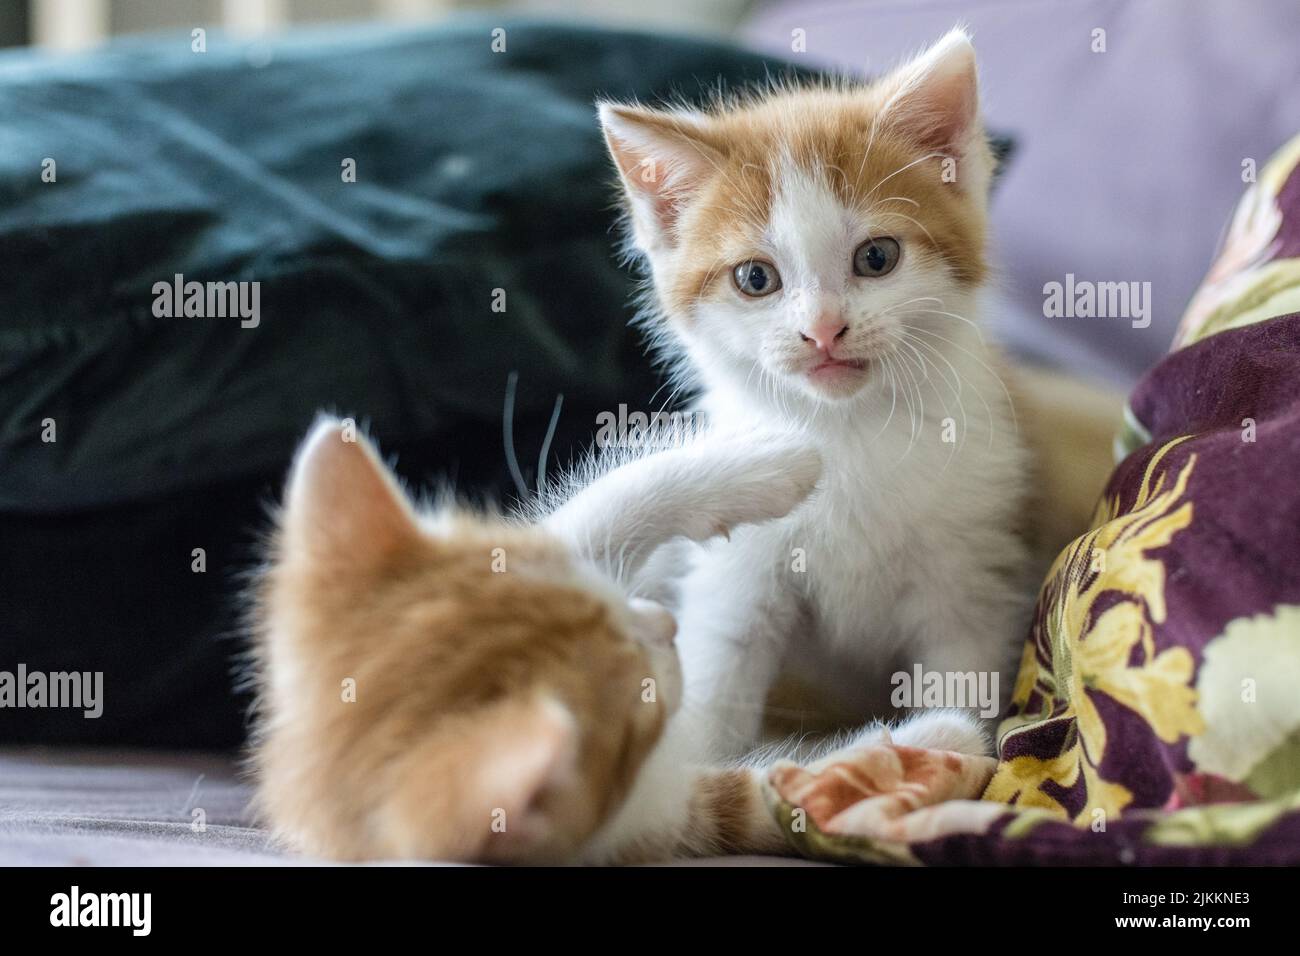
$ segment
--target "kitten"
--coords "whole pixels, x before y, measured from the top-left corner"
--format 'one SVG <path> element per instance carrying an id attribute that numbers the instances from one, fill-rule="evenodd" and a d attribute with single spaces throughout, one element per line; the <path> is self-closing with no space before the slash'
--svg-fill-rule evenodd
<path id="1" fill-rule="evenodd" d="M 678 536 L 700 541 L 788 513 L 812 489 L 821 468 L 816 453 L 798 443 L 714 440 L 652 454 L 595 480 L 536 527 L 451 506 L 415 509 L 364 437 L 326 419 L 317 425 L 295 458 L 268 566 L 254 600 L 259 700 L 252 759 L 259 813 L 288 845 L 310 854 L 345 860 L 396 858 L 497 862 L 637 861 L 718 852 L 781 852 L 786 841 L 764 806 L 756 770 L 690 766 L 659 746 L 665 725 L 680 700 L 680 672 L 672 644 L 675 621 L 661 606 L 626 597 L 613 572 L 634 577 L 658 545 Z M 677 800 L 669 821 L 646 815 L 644 798 L 628 817 L 624 799 L 635 788 Z M 610 828 L 615 817 L 636 821 Z"/>
<path id="2" fill-rule="evenodd" d="M 744 529 L 699 548 L 678 599 L 679 641 L 693 736 L 711 757 L 740 753 L 758 741 L 763 702 L 780 675 L 795 674 L 846 710 L 864 717 L 893 714 L 891 674 L 913 671 L 997 673 L 1004 704 L 1033 591 L 1025 542 L 1017 531 L 1025 506 L 1027 460 L 994 355 L 978 328 L 981 289 L 988 277 L 985 222 L 993 162 L 979 115 L 975 55 L 967 35 L 956 29 L 924 54 L 875 82 L 775 89 L 704 111 L 601 103 L 599 118 L 627 200 L 632 251 L 644 259 L 651 281 L 647 322 L 655 346 L 700 393 L 699 406 L 712 424 L 736 433 L 777 424 L 807 438 L 821 453 L 825 470 L 818 492 L 786 519 Z M 893 733 L 897 742 L 984 754 L 989 748 L 984 727 L 966 712 L 925 711 Z"/>

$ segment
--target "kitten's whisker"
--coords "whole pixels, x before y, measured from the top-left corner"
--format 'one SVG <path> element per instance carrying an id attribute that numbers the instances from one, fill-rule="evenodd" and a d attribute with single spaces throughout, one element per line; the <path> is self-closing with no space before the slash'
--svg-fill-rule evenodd
<path id="1" fill-rule="evenodd" d="M 758 205 L 758 198 L 749 194 L 748 190 L 741 187 L 715 159 L 712 153 L 704 148 L 702 144 L 697 143 L 692 137 L 687 136 L 685 139 L 704 161 L 722 178 L 724 183 L 729 187 L 728 194 L 732 199 L 739 199 L 742 210 L 747 213 L 760 226 L 766 217 Z"/>
<path id="2" fill-rule="evenodd" d="M 527 502 L 531 496 L 519 467 L 514 445 L 513 423 L 515 399 L 518 377 L 517 371 L 513 371 L 508 374 L 503 416 L 503 440 L 508 467 L 521 501 Z"/>
<path id="3" fill-rule="evenodd" d="M 954 446 L 954 454 L 965 442 L 969 429 L 969 420 L 961 397 L 963 382 L 959 372 L 950 360 L 940 351 L 931 344 L 921 339 L 915 338 L 905 331 L 904 335 L 908 341 L 932 354 L 947 366 L 953 375 L 953 383 L 948 383 L 946 376 L 941 376 L 952 391 L 962 417 L 962 436 L 960 442 Z M 991 411 L 979 390 L 972 386 L 980 400 L 985 405 L 987 414 L 991 416 Z M 912 327 L 904 326 L 905 330 Z"/>
<path id="4" fill-rule="evenodd" d="M 851 190 L 851 184 L 849 178 L 842 168 L 834 164 L 824 163 L 821 168 L 828 170 L 832 170 L 839 174 L 846 193 Z"/>
<path id="5" fill-rule="evenodd" d="M 907 448 L 897 463 L 901 463 L 909 454 L 926 427 L 926 399 L 920 389 L 920 382 L 911 370 L 913 367 L 904 353 L 898 356 L 907 375 L 917 394 L 917 404 L 920 409 L 918 420 L 917 429 L 907 444 Z M 924 376 L 924 364 L 921 370 Z"/>
<path id="6" fill-rule="evenodd" d="M 558 424 L 563 402 L 563 394 L 559 394 L 557 398 L 544 440 L 539 454 L 537 486 L 537 495 L 540 502 L 546 493 L 546 481 L 547 461 L 551 444 Z"/>
<path id="7" fill-rule="evenodd" d="M 913 372 L 911 364 L 907 361 L 905 356 L 901 356 L 903 368 L 906 372 L 914 390 L 918 409 L 916 429 L 898 463 L 906 459 L 914 447 L 917 441 L 922 437 L 924 426 L 926 422 L 923 394 L 919 381 Z"/>
<path id="8" fill-rule="evenodd" d="M 953 392 L 953 396 L 961 412 L 963 433 L 966 427 L 966 415 L 960 399 L 960 380 L 958 376 L 958 386 L 954 386 L 942 373 L 941 369 L 936 366 L 936 376 Z M 924 368 L 928 368 L 928 364 L 925 356 L 913 343 L 912 337 L 906 332 L 902 332 L 901 344 L 913 352 Z M 950 411 L 945 400 L 936 383 L 930 378 L 927 370 L 926 379 L 931 381 L 932 388 L 942 407 L 946 419 L 951 419 Z M 957 443 L 954 443 L 942 470 L 946 470 L 957 450 Z"/>
<path id="9" fill-rule="evenodd" d="M 908 410 L 909 416 L 909 435 L 913 434 L 915 429 L 915 413 L 911 390 L 907 382 L 904 381 L 902 368 L 895 364 L 893 368 L 897 383 L 901 389 L 901 393 Z"/>
<path id="10" fill-rule="evenodd" d="M 969 386 L 985 409 L 985 420 L 989 430 L 989 449 L 993 449 L 993 430 L 994 416 L 990 405 L 980 388 L 971 380 L 964 383 Z M 943 355 L 936 347 L 929 343 L 925 343 L 935 354 Z M 926 331 L 912 326 L 904 326 L 910 331 Z M 920 339 L 913 339 L 920 345 L 924 342 Z"/>
<path id="11" fill-rule="evenodd" d="M 898 201 L 910 203 L 919 209 L 920 203 L 915 200 L 908 197 L 898 196 L 892 196 L 881 199 L 875 200 L 876 203 L 881 203 L 893 201 Z"/>
<path id="12" fill-rule="evenodd" d="M 889 412 L 885 421 L 880 430 L 876 435 L 874 440 L 880 438 L 888 428 L 894 414 L 897 403 L 897 385 L 895 381 L 890 358 L 887 354 L 882 356 L 888 381 L 890 387 L 891 401 Z"/>
<path id="13" fill-rule="evenodd" d="M 903 386 L 902 393 L 909 412 L 909 452 L 916 435 L 916 409 L 913 399 L 912 382 L 903 380 L 903 372 L 908 370 L 899 356 L 900 364 L 895 369 L 899 384 Z M 910 381 L 910 371 L 908 375 Z"/>
<path id="14" fill-rule="evenodd" d="M 709 287 L 721 268 L 729 264 L 720 256 L 714 259 L 700 284 L 699 289 L 694 296 L 693 303 L 697 309 L 703 303 L 703 299 L 705 292 Z"/>
<path id="15" fill-rule="evenodd" d="M 934 158 L 946 158 L 946 154 L 938 152 L 932 152 L 912 161 L 908 163 L 881 179 L 866 197 L 864 201 L 869 200 L 880 187 L 886 182 L 896 176 L 921 163 Z"/>
<path id="16" fill-rule="evenodd" d="M 932 336 L 951 345 L 974 359 L 999 385 L 1007 401 L 1014 428 L 1018 434 L 1019 427 L 1012 397 L 1005 383 L 999 374 L 975 353 L 964 347 L 951 339 L 931 330 L 918 327 L 909 327 L 920 333 Z"/>
<path id="17" fill-rule="evenodd" d="M 879 109 L 873 117 L 871 128 L 867 143 L 863 150 L 856 179 L 860 181 L 865 170 L 866 161 L 871 152 L 884 111 Z M 876 189 L 880 184 L 878 183 Z"/>
<path id="18" fill-rule="evenodd" d="M 655 391 L 651 396 L 647 404 L 652 405 L 660 393 L 666 388 L 675 383 L 670 379 L 666 379 Z M 670 394 L 669 401 L 671 401 L 672 396 L 676 391 L 676 386 L 673 392 Z"/>
<path id="19" fill-rule="evenodd" d="M 932 244 L 938 245 L 933 236 L 925 225 L 918 220 L 911 216 L 900 212 L 890 211 L 886 211 L 878 214 L 880 218 L 900 218 L 908 220 L 920 228 L 925 234 Z"/>
<path id="20" fill-rule="evenodd" d="M 887 316 L 910 304 L 917 302 L 928 301 L 936 302 L 942 304 L 942 299 L 932 296 L 920 296 L 897 303 L 891 305 L 878 314 L 882 317 Z"/>
<path id="21" fill-rule="evenodd" d="M 918 309 L 913 311 L 945 316 L 960 320 L 968 325 L 974 330 L 982 345 L 986 344 L 982 331 L 976 323 L 968 318 L 955 313 L 941 310 L 929 309 Z"/>

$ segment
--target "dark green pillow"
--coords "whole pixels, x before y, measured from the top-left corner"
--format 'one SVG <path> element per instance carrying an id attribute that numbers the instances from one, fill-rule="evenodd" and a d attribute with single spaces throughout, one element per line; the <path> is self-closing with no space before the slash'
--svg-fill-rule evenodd
<path id="1" fill-rule="evenodd" d="M 241 705 L 231 694 L 230 669 L 239 630 L 233 593 L 298 440 L 320 408 L 365 420 L 408 480 L 423 484 L 442 476 L 471 494 L 510 495 L 501 417 L 508 375 L 519 374 L 514 435 L 525 483 L 531 481 L 557 393 L 566 396 L 551 455 L 562 463 L 591 438 L 601 411 L 658 408 L 666 394 L 629 327 L 632 278 L 614 254 L 614 191 L 592 104 L 597 95 L 653 100 L 757 81 L 790 68 L 725 44 L 515 20 L 472 19 L 423 30 L 357 27 L 295 33 L 264 46 L 211 34 L 197 53 L 189 35 L 120 42 L 90 56 L 56 59 L 25 51 L 0 55 L 0 377 L 0 668 L 103 670 L 106 701 L 98 721 L 70 711 L 8 711 L 0 722 L 0 741 L 68 740 L 215 746 L 241 739 Z M 258 282 L 258 319 L 169 316 L 155 302 L 179 274 L 185 282 Z"/>

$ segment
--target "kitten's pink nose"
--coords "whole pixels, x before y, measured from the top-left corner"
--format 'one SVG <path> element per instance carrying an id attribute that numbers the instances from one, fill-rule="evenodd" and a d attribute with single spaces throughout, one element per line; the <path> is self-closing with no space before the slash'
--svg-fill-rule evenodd
<path id="1" fill-rule="evenodd" d="M 840 317 L 838 313 L 822 313 L 812 325 L 799 333 L 803 342 L 812 342 L 818 350 L 829 353 L 833 344 L 841 338 L 848 329 L 848 325 Z"/>

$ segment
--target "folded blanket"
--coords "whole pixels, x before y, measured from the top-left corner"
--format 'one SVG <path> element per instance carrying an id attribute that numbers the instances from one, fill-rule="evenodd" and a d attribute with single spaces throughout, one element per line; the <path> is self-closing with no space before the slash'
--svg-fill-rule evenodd
<path id="1" fill-rule="evenodd" d="M 1010 705 L 1000 729 L 998 761 L 892 746 L 842 752 L 808 768 L 781 765 L 769 776 L 771 807 L 805 855 L 864 862 L 1028 864 L 1300 864 L 1300 483 L 1300 156 L 1298 136 L 1263 171 L 1242 200 L 1217 260 L 1183 318 L 1172 352 L 1143 378 L 1130 398 L 1118 447 L 1125 456 L 1113 473 L 1088 531 L 1059 554 L 1043 585 Z"/>

